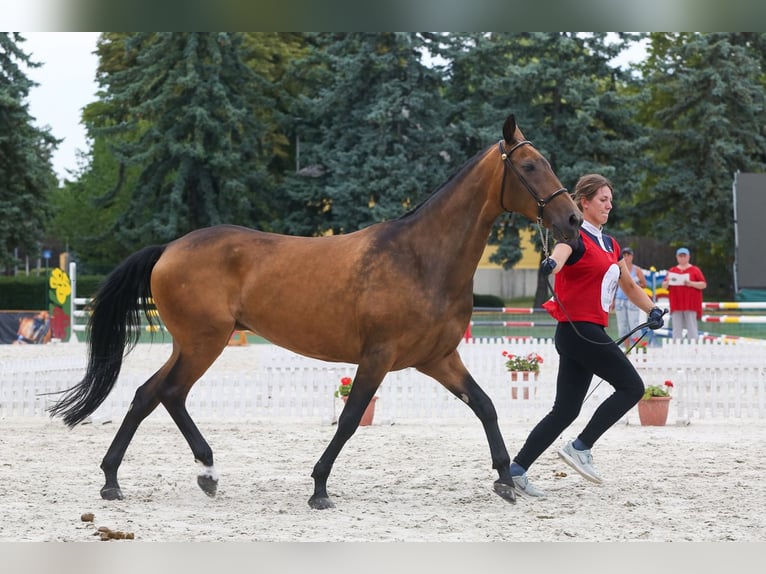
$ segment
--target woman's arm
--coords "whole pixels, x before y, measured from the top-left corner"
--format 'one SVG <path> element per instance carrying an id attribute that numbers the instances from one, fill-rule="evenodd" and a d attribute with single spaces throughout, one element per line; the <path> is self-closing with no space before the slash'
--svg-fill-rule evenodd
<path id="1" fill-rule="evenodd" d="M 639 267 L 635 265 L 634 266 L 636 269 L 640 286 L 644 289 L 647 285 L 644 273 L 642 269 L 642 268 Z"/>
<path id="2" fill-rule="evenodd" d="M 572 247 L 568 244 L 562 242 L 555 245 L 549 257 L 556 262 L 556 266 L 553 268 L 552 273 L 555 274 L 559 272 L 571 255 L 573 251 Z"/>
<path id="3" fill-rule="evenodd" d="M 652 300 L 640 286 L 631 277 L 624 260 L 619 261 L 620 272 L 619 285 L 630 301 L 638 307 L 647 313 L 656 305 Z"/>

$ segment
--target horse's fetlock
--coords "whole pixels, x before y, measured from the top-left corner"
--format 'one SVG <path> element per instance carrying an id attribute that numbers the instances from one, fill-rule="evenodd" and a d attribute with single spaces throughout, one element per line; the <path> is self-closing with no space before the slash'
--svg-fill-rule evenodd
<path id="1" fill-rule="evenodd" d="M 213 464 L 211 459 L 210 464 L 197 460 L 195 462 L 202 467 L 198 470 L 198 477 L 209 479 L 216 482 L 220 479 L 217 471 Z"/>

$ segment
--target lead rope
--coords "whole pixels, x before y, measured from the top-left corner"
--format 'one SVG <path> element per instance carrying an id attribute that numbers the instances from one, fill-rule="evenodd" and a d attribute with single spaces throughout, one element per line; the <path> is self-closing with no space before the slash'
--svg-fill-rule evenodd
<path id="1" fill-rule="evenodd" d="M 538 215 L 537 221 L 537 225 L 540 238 L 542 246 L 543 255 L 547 258 L 549 257 L 549 250 L 548 246 L 549 242 L 549 234 L 550 230 L 546 228 L 542 225 L 542 217 Z"/>

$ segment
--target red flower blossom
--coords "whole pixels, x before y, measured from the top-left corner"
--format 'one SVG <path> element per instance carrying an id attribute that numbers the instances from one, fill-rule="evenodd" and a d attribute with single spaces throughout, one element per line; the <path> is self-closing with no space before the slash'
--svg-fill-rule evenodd
<path id="1" fill-rule="evenodd" d="M 336 390 L 334 394 L 337 397 L 344 397 L 349 395 L 351 391 L 353 380 L 349 377 L 342 377 L 340 381 L 340 385 Z"/>

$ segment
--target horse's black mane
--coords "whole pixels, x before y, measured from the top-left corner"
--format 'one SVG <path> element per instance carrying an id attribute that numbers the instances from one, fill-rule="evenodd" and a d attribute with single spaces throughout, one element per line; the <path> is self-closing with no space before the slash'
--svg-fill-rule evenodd
<path id="1" fill-rule="evenodd" d="M 400 220 L 408 218 L 420 210 L 423 206 L 429 202 L 451 183 L 455 179 L 463 172 L 473 167 L 486 152 L 488 148 L 485 148 L 477 153 L 454 171 L 445 182 L 429 194 L 426 198 L 413 208 L 396 219 Z"/>

